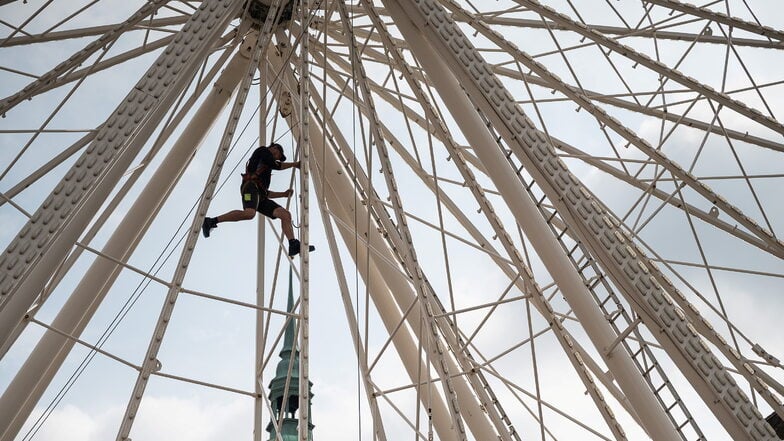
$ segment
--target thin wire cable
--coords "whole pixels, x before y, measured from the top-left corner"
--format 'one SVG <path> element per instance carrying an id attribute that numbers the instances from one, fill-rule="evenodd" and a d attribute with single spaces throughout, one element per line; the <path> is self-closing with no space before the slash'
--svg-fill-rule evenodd
<path id="1" fill-rule="evenodd" d="M 38 432 L 92 361 L 97 353 L 95 350 L 90 350 L 49 404 L 23 438 L 23 441 L 31 440 Z M 145 277 L 137 286 L 99 338 L 96 347 L 101 349 L 108 339 L 114 332 L 133 307 L 152 281 L 151 279 Z M 198 204 L 197 198 L 161 252 L 151 266 L 152 275 L 156 276 L 185 237 L 184 232 L 162 262 L 161 258 L 178 234 L 185 226 L 185 224 Z M 216 192 L 217 194 L 228 181 L 258 140 L 258 138 L 251 143 L 242 158 L 235 164 L 230 173 L 226 176 Z M 229 151 L 230 154 L 241 139 L 259 109 L 258 105 Z M 160 262 L 158 269 L 154 267 Z"/>

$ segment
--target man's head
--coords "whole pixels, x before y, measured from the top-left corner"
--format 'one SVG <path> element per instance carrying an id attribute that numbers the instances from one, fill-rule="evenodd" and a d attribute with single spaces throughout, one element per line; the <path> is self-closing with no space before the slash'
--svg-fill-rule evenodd
<path id="1" fill-rule="evenodd" d="M 284 153 L 283 148 L 280 144 L 274 143 L 268 147 L 269 150 L 272 154 L 274 159 L 278 161 L 284 162 L 286 159 L 286 157 Z"/>

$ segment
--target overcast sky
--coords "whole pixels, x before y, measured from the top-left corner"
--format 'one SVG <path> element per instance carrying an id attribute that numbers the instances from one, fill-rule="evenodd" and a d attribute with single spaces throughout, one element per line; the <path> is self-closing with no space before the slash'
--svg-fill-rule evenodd
<path id="1" fill-rule="evenodd" d="M 784 269 L 781 260 L 699 220 L 692 224 L 682 211 L 645 197 L 640 191 L 575 158 L 564 157 L 572 172 L 641 238 L 649 252 L 669 261 L 665 272 L 730 341 L 727 327 L 714 311 L 723 309 L 745 336 L 778 357 L 784 356 L 778 324 L 783 308 Z M 372 439 L 370 414 L 357 375 L 358 369 L 313 183 L 310 208 L 310 236 L 317 249 L 311 260 L 311 366 L 316 440 Z M 0 121 L 0 191 L 5 192 L 107 118 L 158 55 L 156 51 L 90 77 L 55 111 L 72 88 L 64 86 L 18 105 Z M 742 142 L 680 126 L 671 131 L 672 123 L 601 104 L 604 109 L 761 224 L 780 235 L 784 227 L 780 193 L 784 163 L 779 152 Z M 409 222 L 422 267 L 446 309 L 460 309 L 521 295 L 502 271 L 486 254 L 469 245 L 474 241 L 451 213 L 437 210 L 437 200 L 397 152 L 390 155 L 405 210 L 433 225 L 443 222 L 451 237 L 412 218 Z M 253 392 L 255 311 L 181 293 L 158 357 L 166 373 Z M 484 325 L 486 309 L 459 315 L 456 322 L 466 337 L 475 334 L 475 358 L 496 358 L 492 366 L 518 387 L 535 394 L 534 370 L 540 379 L 542 398 L 603 434 L 609 433 L 551 332 L 536 339 L 536 364 L 529 345 L 515 346 L 529 337 L 526 303 L 518 301 L 499 306 Z M 622 42 L 775 118 L 784 113 L 783 84 L 738 92 L 734 91 L 783 81 L 784 63 L 781 50 L 737 46 L 727 53 L 726 46 L 627 37 Z M 152 377 L 132 432 L 133 439 L 252 440 L 253 398 L 159 377 Z M 607 55 L 569 32 L 524 29 L 499 26 L 495 29 L 570 85 L 632 101 L 627 91 L 650 92 L 658 88 L 658 75 L 615 53 Z M 137 374 L 131 369 L 98 354 L 35 436 L 35 440 L 105 440 L 115 436 Z M 222 224 L 209 239 L 199 238 L 184 287 L 243 302 L 255 302 L 257 223 Z M 613 157 L 644 159 L 644 155 L 558 93 L 512 79 L 502 77 L 510 92 L 540 129 L 619 168 Z M 167 289 L 124 270 L 80 338 L 95 344 L 130 299 L 133 304 L 103 349 L 134 363 L 141 363 Z M 144 270 L 158 267 L 155 260 L 172 252 L 169 240 L 182 238 L 181 224 L 189 225 L 227 119 L 224 111 L 128 263 Z M 376 112 L 409 154 L 417 158 L 425 172 L 443 178 L 440 196 L 450 196 L 473 225 L 491 239 L 492 231 L 440 141 L 434 141 L 432 160 L 425 131 L 408 123 L 392 105 L 375 96 Z M 360 241 L 339 245 L 349 290 L 364 333 L 367 328 L 371 361 L 379 355 L 372 377 L 381 391 L 410 384 L 394 351 L 383 351 L 388 335 L 372 304 L 366 305 L 366 286 L 348 251 Z M 0 49 L 0 96 L 9 96 L 45 72 L 90 42 L 93 37 Z M 257 88 L 253 87 L 239 124 L 241 131 L 221 173 L 221 185 L 207 212 L 213 216 L 240 207 L 238 173 L 257 141 Z M 326 90 L 336 123 L 384 203 L 388 194 L 376 149 L 366 158 L 367 121 L 357 118 L 357 109 L 344 100 L 335 106 L 336 91 Z M 519 237 L 514 219 L 488 177 L 478 168 L 474 172 L 521 252 L 527 255 L 537 280 L 559 313 L 570 313 L 569 307 L 551 286 L 552 278 L 525 237 Z M 572 17 L 607 26 L 636 26 L 644 18 L 638 3 L 596 1 L 574 12 L 566 1 L 543 2 Z M 536 401 L 490 376 L 491 383 L 524 439 L 540 439 L 539 427 L 520 401 L 536 414 Z M 784 24 L 777 2 L 757 0 L 713 3 L 711 9 L 783 30 Z M 140 6 L 136 2 L 102 1 L 62 26 L 62 30 L 121 22 Z M 274 308 L 284 309 L 289 264 L 278 261 L 273 235 L 280 234 L 277 220 L 266 228 L 267 295 L 275 288 Z M 719 425 L 665 355 L 659 358 L 710 439 L 727 439 Z M 32 324 L 0 362 L 0 391 L 6 388 L 44 331 Z M 95 257 L 86 252 L 35 317 L 49 324 Z M 34 213 L 77 156 L 71 157 L 13 199 L 26 212 Z M 90 244 L 99 250 L 113 233 L 159 162 L 160 156 L 144 167 L 139 180 Z M 89 351 L 76 346 L 41 400 L 19 440 L 56 395 Z M 54 2 L 24 26 L 25 33 L 41 33 L 88 2 Z M 0 6 L 0 39 L 11 34 L 7 24 L 21 25 L 45 2 L 33 0 Z M 782 143 L 782 136 L 730 110 L 719 112 L 722 127 Z M 0 207 L 0 246 L 6 248 L 26 222 L 25 214 L 6 203 Z M 590 436 L 578 425 L 546 408 L 545 420 L 555 439 Z M 410 88 L 383 63 L 365 63 L 368 78 L 410 96 Z M 269 116 L 266 130 L 294 157 L 296 140 L 280 117 Z M 380 399 L 388 439 L 411 435 L 405 423 L 387 403 Z M 683 114 L 695 93 L 687 92 L 656 98 L 651 106 Z M 388 395 L 407 415 L 414 415 L 415 392 L 408 389 Z M 143 31 L 118 40 L 107 57 L 141 45 Z M 710 123 L 714 115 L 703 99 L 686 116 Z M 619 407 L 614 409 L 632 440 L 645 436 Z M 686 201 L 707 212 L 713 204 L 690 190 L 683 191 Z M 180 250 L 177 246 L 159 273 L 164 280 L 171 279 Z M 656 168 L 631 162 L 626 165 L 643 180 L 655 176 Z M 595 355 L 580 324 L 568 319 L 565 326 Z M 484 57 L 518 72 L 508 55 L 490 50 Z M 292 173 L 286 171 L 274 174 L 271 190 L 287 189 Z M 273 315 L 267 353 L 278 353 L 272 345 L 284 321 Z M 704 32 L 704 19 L 667 29 L 676 32 Z M 37 135 L 10 132 L 43 127 L 72 131 Z M 653 8 L 651 20 L 682 21 L 660 8 Z M 477 48 L 492 48 L 491 43 L 464 26 Z M 445 118 L 457 143 L 467 144 L 452 117 Z M 534 333 L 548 325 L 535 310 L 530 321 Z M 670 194 L 675 188 L 666 173 L 656 187 Z M 320 66 L 314 65 L 315 93 L 323 93 Z M 274 374 L 276 355 L 265 369 L 264 386 Z M 533 12 L 505 13 L 505 18 L 538 18 Z M 735 38 L 762 38 L 752 33 L 733 30 Z M 715 37 L 728 29 L 712 23 L 709 30 Z M 694 267 L 704 261 L 719 268 L 710 272 Z M 502 10 L 509 1 L 475 7 Z M 684 89 L 671 80 L 663 86 L 670 92 Z M 292 198 L 291 212 L 298 217 L 301 203 Z M 163 151 L 183 132 L 179 126 Z M 131 166 L 140 164 L 150 142 Z M 752 179 L 738 180 L 742 168 Z M 735 225 L 725 212 L 718 219 Z M 768 369 L 782 381 L 781 369 Z M 766 415 L 770 410 L 760 399 L 760 408 Z M 333 223 L 336 232 L 349 226 Z M 407 97 L 404 103 L 420 111 Z"/>

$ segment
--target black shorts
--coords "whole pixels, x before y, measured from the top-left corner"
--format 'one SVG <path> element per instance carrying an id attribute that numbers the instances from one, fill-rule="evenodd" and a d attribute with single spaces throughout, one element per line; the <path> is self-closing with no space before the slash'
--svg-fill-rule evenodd
<path id="1" fill-rule="evenodd" d="M 241 188 L 242 202 L 243 208 L 253 208 L 257 211 L 270 218 L 276 218 L 273 214 L 274 210 L 280 207 L 280 205 L 266 197 L 266 191 L 263 198 L 262 195 L 256 183 L 251 181 L 242 182 Z"/>

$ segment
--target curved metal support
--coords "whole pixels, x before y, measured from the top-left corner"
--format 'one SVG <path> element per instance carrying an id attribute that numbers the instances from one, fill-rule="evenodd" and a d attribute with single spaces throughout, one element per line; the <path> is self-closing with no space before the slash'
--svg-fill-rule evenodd
<path id="1" fill-rule="evenodd" d="M 660 341 L 734 439 L 768 439 L 773 435 L 771 429 L 740 388 L 732 381 L 724 367 L 705 345 L 683 317 L 677 313 L 658 283 L 651 279 L 649 267 L 653 265 L 634 244 L 611 213 L 605 210 L 558 158 L 548 140 L 541 132 L 537 131 L 498 79 L 494 77 L 489 66 L 441 7 L 432 0 L 420 0 L 411 14 L 419 14 L 423 32 L 432 34 L 431 42 L 459 68 L 456 72 L 463 86 L 526 168 L 591 252 L 651 329 L 662 329 Z M 651 423 L 649 409 L 639 408 L 643 422 Z M 591 322 L 585 318 L 580 318 L 583 325 Z"/>
<path id="2" fill-rule="evenodd" d="M 63 62 L 20 91 L 0 101 L 0 115 L 2 115 L 19 103 L 38 93 L 39 88 L 58 78 L 59 76 L 73 68 L 79 66 L 93 54 L 110 43 L 114 41 L 123 33 L 134 26 L 154 12 L 170 0 L 152 0 L 144 5 L 126 21 L 116 26 L 96 40 L 89 44 L 83 49 L 74 54 L 67 60 Z"/>
<path id="3" fill-rule="evenodd" d="M 646 0 L 647 2 L 673 10 L 681 11 L 687 14 L 703 18 L 709 21 L 723 24 L 732 27 L 745 30 L 746 31 L 784 42 L 784 32 L 767 26 L 762 26 L 758 24 L 727 15 L 723 13 L 712 11 L 705 8 L 695 6 L 691 4 L 684 3 L 674 0 Z"/>
<path id="4" fill-rule="evenodd" d="M 13 331 L 44 286 L 112 189 L 113 185 L 96 185 L 100 182 L 117 182 L 130 163 L 181 91 L 187 84 L 216 39 L 236 13 L 228 0 L 206 1 L 190 20 L 202 26 L 186 26 L 181 32 L 186 38 L 175 39 L 176 45 L 190 49 L 176 52 L 171 46 L 158 59 L 98 132 L 95 140 L 71 169 L 0 258 L 4 262 L 0 276 L 0 289 L 2 293 L 0 337 L 4 343 L 12 336 Z M 13 438 L 24 422 L 73 342 L 64 344 L 61 336 L 52 336 L 40 342 L 41 351 L 36 350 L 0 399 L 0 438 Z M 73 309 L 63 308 L 52 327 L 63 330 L 77 329 L 71 334 L 78 335 L 86 323 L 62 326 L 61 323 L 78 323 L 90 309 L 77 303 Z M 72 296 L 75 302 L 92 302 L 90 294 L 86 296 Z M 100 279 L 91 283 L 91 291 L 107 281 Z M 134 232 L 135 228 L 126 228 L 125 232 Z M 147 197 L 160 197 L 160 193 Z"/>
<path id="5" fill-rule="evenodd" d="M 774 131 L 784 135 L 784 125 L 769 116 L 763 114 L 758 110 L 750 107 L 744 103 L 735 99 L 673 69 L 658 61 L 654 60 L 630 47 L 625 45 L 594 30 L 549 7 L 542 4 L 535 0 L 514 0 L 518 3 L 538 13 L 543 17 L 548 18 L 593 41 L 599 45 L 630 59 L 652 70 L 705 96 Z"/>

